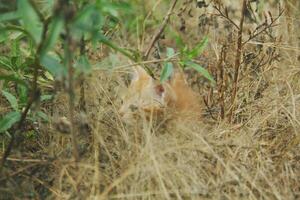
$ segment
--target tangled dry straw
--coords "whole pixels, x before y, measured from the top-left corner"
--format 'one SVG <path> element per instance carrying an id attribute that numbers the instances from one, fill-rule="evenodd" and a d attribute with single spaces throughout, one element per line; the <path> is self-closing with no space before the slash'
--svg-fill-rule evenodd
<path id="1" fill-rule="evenodd" d="M 70 136 L 58 133 L 55 123 L 55 119 L 65 115 L 64 98 L 59 98 L 54 102 L 53 117 L 54 121 L 48 127 L 41 127 L 42 136 L 36 141 L 28 142 L 23 148 L 23 154 L 13 154 L 8 160 L 12 167 L 9 172 L 11 179 L 0 188 L 0 193 L 12 196 L 17 194 L 30 195 L 27 191 L 33 191 L 39 194 L 40 198 L 57 199 L 283 199 L 300 199 L 300 95 L 299 40 L 296 25 L 300 23 L 296 8 L 291 7 L 281 18 L 275 31 L 283 36 L 280 42 L 252 41 L 245 46 L 248 53 L 254 50 L 257 43 L 265 50 L 272 48 L 281 58 L 258 70 L 240 72 L 246 74 L 240 81 L 236 103 L 235 122 L 231 124 L 224 120 L 212 120 L 207 110 L 202 121 L 172 121 L 162 125 L 153 124 L 141 121 L 137 127 L 129 127 L 121 122 L 117 111 L 121 104 L 119 94 L 126 88 L 124 80 L 131 68 L 117 68 L 105 71 L 96 71 L 86 80 L 86 114 L 76 114 L 79 129 L 78 140 L 81 159 L 77 165 L 72 160 Z M 210 66 L 218 63 L 218 53 L 221 49 L 220 44 L 226 40 L 225 35 L 220 35 L 211 41 L 205 59 L 210 61 L 202 64 Z M 117 57 L 121 65 L 127 62 L 123 57 Z M 229 53 L 227 64 L 233 60 L 234 54 Z M 205 96 L 208 92 L 203 85 L 201 90 Z M 213 114 L 220 111 L 215 103 L 216 108 Z M 215 33 L 210 32 L 212 39 Z M 190 34 L 199 37 L 195 32 Z M 47 160 L 50 156 L 54 161 Z M 257 58 L 252 62 L 257 62 Z"/>

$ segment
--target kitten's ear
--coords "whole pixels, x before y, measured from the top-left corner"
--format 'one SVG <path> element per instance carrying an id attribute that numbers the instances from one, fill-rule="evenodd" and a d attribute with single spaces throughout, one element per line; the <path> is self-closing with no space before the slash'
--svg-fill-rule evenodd
<path id="1" fill-rule="evenodd" d="M 155 90 L 156 94 L 160 96 L 161 98 L 165 92 L 165 89 L 162 84 L 159 84 L 155 86 Z"/>
<path id="2" fill-rule="evenodd" d="M 181 83 L 186 83 L 186 81 L 184 73 L 179 71 L 175 71 L 177 72 L 173 72 L 168 81 L 170 81 L 168 82 L 172 84 Z"/>
<path id="3" fill-rule="evenodd" d="M 132 75 L 132 81 L 136 81 L 142 78 L 151 78 L 151 76 L 149 76 L 149 75 L 141 66 L 138 66 L 134 67 L 134 69 Z"/>

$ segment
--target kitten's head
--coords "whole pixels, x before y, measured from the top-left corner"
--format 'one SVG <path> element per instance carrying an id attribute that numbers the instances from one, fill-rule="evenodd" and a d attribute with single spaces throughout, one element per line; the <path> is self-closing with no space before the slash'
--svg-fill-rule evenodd
<path id="1" fill-rule="evenodd" d="M 147 119 L 149 119 L 151 115 L 156 116 L 159 114 L 163 113 L 166 106 L 166 101 L 165 97 L 166 93 L 165 88 L 162 84 L 158 83 L 150 76 L 148 74 L 142 67 L 138 66 L 139 67 L 135 67 L 133 72 L 131 82 L 125 95 L 123 95 L 122 100 L 123 101 L 120 110 L 119 108 L 119 113 L 123 122 L 130 123 L 138 117 L 144 117 Z"/>

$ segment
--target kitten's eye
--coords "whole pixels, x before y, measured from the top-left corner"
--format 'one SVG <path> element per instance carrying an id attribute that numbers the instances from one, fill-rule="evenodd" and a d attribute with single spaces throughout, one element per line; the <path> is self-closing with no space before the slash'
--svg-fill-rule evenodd
<path id="1" fill-rule="evenodd" d="M 131 104 L 129 107 L 129 109 L 133 112 L 137 110 L 139 108 L 136 106 Z"/>

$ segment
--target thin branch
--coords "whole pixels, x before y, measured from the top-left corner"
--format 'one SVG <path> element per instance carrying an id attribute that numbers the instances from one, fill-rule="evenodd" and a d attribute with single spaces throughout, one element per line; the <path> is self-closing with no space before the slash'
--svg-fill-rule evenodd
<path id="1" fill-rule="evenodd" d="M 221 49 L 220 55 L 220 59 L 217 65 L 217 67 L 219 70 L 218 88 L 219 96 L 219 103 L 221 111 L 220 114 L 221 119 L 224 120 L 225 116 L 225 108 L 224 91 L 224 67 L 222 63 L 225 62 L 226 58 L 226 45 L 224 45 Z"/>
<path id="2" fill-rule="evenodd" d="M 0 180 L 0 182 L 6 180 L 9 176 L 10 178 L 19 174 L 25 171 L 26 170 L 31 168 L 37 165 L 39 165 L 39 163 L 32 163 L 24 167 L 21 167 L 23 168 L 17 170 L 13 170 L 13 172 L 9 174 L 5 177 L 1 177 Z"/>
<path id="3" fill-rule="evenodd" d="M 72 62 L 72 52 L 75 50 L 71 48 L 72 44 L 72 39 L 70 31 L 70 30 L 67 23 L 66 26 L 66 32 L 65 51 L 65 58 L 66 66 L 68 70 L 68 85 L 69 105 L 69 118 L 71 123 L 70 130 L 70 131 L 72 138 L 73 154 L 75 161 L 79 161 L 79 157 L 77 140 L 76 136 L 75 119 L 74 117 L 75 113 L 74 114 L 75 109 L 75 105 L 74 82 L 74 76 Z"/>
<path id="4" fill-rule="evenodd" d="M 281 17 L 284 12 L 284 10 L 282 10 L 276 18 L 272 20 L 270 24 L 265 26 L 263 29 L 259 31 L 252 35 L 250 35 L 248 39 L 242 43 L 242 47 L 243 46 L 253 39 L 257 37 L 259 35 L 266 31 L 266 30 L 271 28 L 275 26 L 278 26 L 274 23 L 277 22 L 280 17 Z"/>
<path id="5" fill-rule="evenodd" d="M 164 30 L 167 24 L 172 13 L 174 8 L 175 8 L 177 1 L 178 0 L 174 0 L 163 21 L 159 29 L 154 36 L 153 36 L 149 46 L 146 51 L 145 55 L 144 56 L 144 60 L 147 60 L 150 54 L 151 50 L 153 47 L 156 41 L 157 41 Z"/>
<path id="6" fill-rule="evenodd" d="M 207 99 L 206 101 L 205 97 L 203 97 L 203 101 L 205 105 L 207 108 L 207 110 L 209 114 L 213 120 L 217 121 L 217 120 L 216 116 L 215 118 L 211 110 L 211 108 L 208 104 Z"/>
<path id="7" fill-rule="evenodd" d="M 119 52 L 130 59 L 130 60 L 135 61 L 136 61 L 136 58 L 127 51 L 115 44 L 109 40 L 103 37 L 102 37 L 98 39 L 100 40 L 99 41 L 104 44 L 113 49 Z"/>
<path id="8" fill-rule="evenodd" d="M 79 78 L 80 91 L 79 106 L 82 111 L 86 112 L 86 108 L 85 95 L 85 89 L 84 87 L 85 83 L 85 79 L 83 75 L 83 74 L 82 72 Z M 80 56 L 84 56 L 86 52 L 85 41 L 83 35 L 80 42 Z"/>
<path id="9" fill-rule="evenodd" d="M 231 124 L 232 120 L 232 116 L 233 116 L 236 98 L 238 87 L 238 83 L 240 67 L 241 63 L 242 47 L 242 43 L 243 29 L 245 14 L 247 7 L 246 8 L 247 2 L 247 0 L 243 0 L 243 4 L 241 12 L 241 17 L 239 27 L 238 36 L 236 53 L 235 62 L 235 69 L 233 86 L 233 90 L 231 96 L 231 106 L 229 114 L 229 121 Z"/>
<path id="10" fill-rule="evenodd" d="M 237 28 L 238 31 L 240 28 L 228 15 L 229 14 L 224 14 L 219 7 L 215 6 L 213 6 L 215 10 L 216 9 L 218 12 L 218 16 L 222 17 L 228 21 L 236 28 Z"/>
<path id="11" fill-rule="evenodd" d="M 131 67 L 141 65 L 157 63 L 161 63 L 169 61 L 178 61 L 180 60 L 176 57 L 180 54 L 178 53 L 174 54 L 174 55 L 167 58 L 159 59 L 150 60 L 138 62 L 136 62 L 129 64 L 117 66 L 116 65 L 115 69 L 119 69 Z M 94 70 L 103 70 L 102 68 L 100 69 L 95 68 Z"/>

